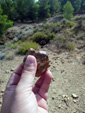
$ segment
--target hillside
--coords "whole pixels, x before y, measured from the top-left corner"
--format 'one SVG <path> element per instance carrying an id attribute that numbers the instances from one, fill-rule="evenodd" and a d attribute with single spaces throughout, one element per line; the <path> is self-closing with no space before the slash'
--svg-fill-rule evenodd
<path id="1" fill-rule="evenodd" d="M 50 86 L 48 100 L 48 105 L 49 113 L 85 113 L 85 16 L 80 15 L 82 16 L 76 16 L 73 20 L 69 21 L 65 19 L 62 19 L 55 22 L 55 21 L 57 17 L 56 16 L 52 18 L 48 19 L 46 23 L 42 23 L 36 24 L 38 23 L 28 24 L 16 24 L 12 27 L 7 30 L 6 35 L 6 41 L 4 45 L 0 45 L 0 106 L 1 108 L 2 101 L 2 97 L 8 80 L 10 76 L 13 71 L 22 61 L 25 55 L 24 55 L 17 53 L 20 47 L 22 48 L 20 52 L 23 53 L 22 50 L 23 50 L 22 46 L 26 49 L 25 53 L 29 47 L 25 48 L 26 47 L 21 44 L 23 43 L 29 45 L 30 45 L 31 41 L 35 41 L 35 42 L 39 43 L 38 48 L 38 50 L 43 50 L 47 52 L 49 56 L 50 62 L 51 65 L 49 69 L 50 69 L 53 75 L 52 81 Z M 41 43 L 44 39 L 45 43 L 42 47 Z M 35 34 L 38 32 L 38 33 L 37 37 Z M 32 39 L 34 38 L 35 40 Z M 36 39 L 38 38 L 39 40 Z"/>

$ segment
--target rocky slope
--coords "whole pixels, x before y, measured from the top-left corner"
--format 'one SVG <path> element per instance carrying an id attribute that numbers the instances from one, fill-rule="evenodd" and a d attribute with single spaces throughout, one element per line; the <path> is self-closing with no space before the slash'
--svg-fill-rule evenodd
<path id="1" fill-rule="evenodd" d="M 62 52 L 60 53 L 54 52 L 49 49 L 49 44 L 48 46 L 41 49 L 41 50 L 45 50 L 48 54 L 50 59 L 50 63 L 51 65 L 49 69 L 50 69 L 53 75 L 53 78 L 50 86 L 48 100 L 48 105 L 49 113 L 85 113 L 85 63 L 84 59 L 85 57 L 84 50 L 80 49 L 82 50 L 77 49 L 73 52 Z M 16 56 L 15 55 L 14 60 L 8 60 L 0 61 L 0 106 L 1 108 L 2 98 L 3 94 L 8 80 L 10 76 L 13 71 L 22 61 L 24 56 Z M 9 51 L 12 52 L 14 51 Z"/>
<path id="2" fill-rule="evenodd" d="M 56 47 L 56 41 L 52 41 L 52 39 L 49 44 L 48 44 L 42 48 L 38 48 L 41 50 L 43 50 L 47 52 L 49 56 L 50 62 L 51 65 L 49 69 L 50 69 L 53 75 L 52 81 L 50 86 L 48 98 L 48 105 L 49 113 L 85 113 L 85 41 L 85 32 L 80 29 L 79 28 L 75 36 L 73 33 L 71 36 L 69 32 L 69 35 L 70 39 L 75 42 L 75 49 L 74 51 L 70 51 Z M 0 45 L 0 109 L 2 104 L 2 99 L 5 88 L 8 80 L 10 76 L 13 72 L 16 67 L 21 63 L 24 57 L 24 56 L 14 54 L 16 53 L 16 48 L 10 48 L 10 46 L 4 45 Z M 15 26 L 11 28 L 7 31 L 6 35 L 9 39 L 7 44 L 11 44 L 18 41 L 18 40 L 22 40 L 32 35 L 33 35 L 34 32 L 38 31 L 42 31 L 43 27 L 42 22 L 41 24 L 25 25 L 23 24 Z M 64 28 L 63 32 L 59 32 L 56 34 L 61 35 L 65 35 L 65 30 Z M 50 22 L 55 22 L 56 18 L 52 19 L 48 20 Z M 72 33 L 73 28 L 69 31 Z M 68 32 L 67 30 L 66 34 Z"/>

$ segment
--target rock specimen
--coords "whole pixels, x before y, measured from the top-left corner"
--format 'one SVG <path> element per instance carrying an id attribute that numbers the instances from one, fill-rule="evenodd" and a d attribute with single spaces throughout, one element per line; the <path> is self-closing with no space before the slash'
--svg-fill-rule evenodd
<path id="1" fill-rule="evenodd" d="M 25 58 L 24 57 L 24 62 L 25 62 L 28 55 L 32 55 L 36 58 L 37 62 L 37 66 L 36 77 L 38 77 L 42 75 L 47 69 L 50 65 L 49 64 L 49 60 L 48 56 L 45 51 L 35 51 L 35 50 L 31 48 L 28 52 Z"/>

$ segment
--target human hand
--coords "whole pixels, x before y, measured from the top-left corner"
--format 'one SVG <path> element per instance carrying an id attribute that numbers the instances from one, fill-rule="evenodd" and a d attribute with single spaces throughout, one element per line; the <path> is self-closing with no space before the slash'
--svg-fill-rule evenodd
<path id="1" fill-rule="evenodd" d="M 1 113 L 48 113 L 47 105 L 46 100 L 47 102 L 47 97 L 48 91 L 52 76 L 51 72 L 47 70 L 39 79 L 36 83 L 33 88 L 32 88 L 35 75 L 37 67 L 37 63 L 35 57 L 31 56 L 28 56 L 26 61 L 25 64 L 23 63 L 15 70 L 9 80 L 4 94 L 2 108 Z"/>

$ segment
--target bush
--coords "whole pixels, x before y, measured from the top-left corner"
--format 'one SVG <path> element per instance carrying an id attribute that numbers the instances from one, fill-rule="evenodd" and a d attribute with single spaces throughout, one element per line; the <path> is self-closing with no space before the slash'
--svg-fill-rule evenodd
<path id="1" fill-rule="evenodd" d="M 65 44 L 66 40 L 64 36 L 61 35 L 57 37 L 57 43 L 58 47 L 65 47 Z"/>
<path id="2" fill-rule="evenodd" d="M 56 34 L 53 40 L 56 41 L 58 38 L 58 36 Z"/>
<path id="3" fill-rule="evenodd" d="M 61 22 L 62 27 L 65 28 L 69 28 L 70 26 L 70 28 L 74 26 L 76 24 L 73 22 L 65 19 L 64 18 Z"/>
<path id="4" fill-rule="evenodd" d="M 46 39 L 47 39 L 47 41 L 53 40 L 55 38 L 55 34 L 53 33 L 49 33 Z"/>
<path id="5" fill-rule="evenodd" d="M 57 23 L 47 23 L 44 27 L 43 31 L 52 33 L 52 32 L 56 33 L 60 28 L 61 27 L 61 23 L 59 22 Z"/>
<path id="6" fill-rule="evenodd" d="M 47 33 L 42 32 L 38 32 L 35 34 L 34 35 L 32 39 L 34 41 L 40 44 L 40 43 L 43 39 L 47 44 L 50 40 L 54 40 L 55 36 L 55 34 L 53 33 L 45 32 Z"/>
<path id="7" fill-rule="evenodd" d="M 78 15 L 74 17 L 73 20 L 77 21 L 81 20 L 85 20 L 85 15 Z"/>
<path id="8" fill-rule="evenodd" d="M 76 34 L 79 33 L 77 34 L 84 32 L 85 30 L 85 24 L 82 23 L 82 20 L 79 20 L 77 24 L 76 24 L 72 30 L 73 35 L 74 34 Z"/>
<path id="9" fill-rule="evenodd" d="M 39 46 L 40 45 L 35 42 L 28 42 L 26 41 L 21 43 L 17 53 L 22 54 L 26 54 L 29 49 L 32 48 L 36 50 L 37 50 Z"/>
<path id="10" fill-rule="evenodd" d="M 60 21 L 59 23 L 58 21 L 56 24 L 56 27 L 60 27 L 61 25 Z"/>
<path id="11" fill-rule="evenodd" d="M 46 40 L 47 35 L 43 32 L 38 32 L 34 34 L 32 38 L 32 40 L 38 43 L 42 40 Z"/>
<path id="12" fill-rule="evenodd" d="M 14 49 L 15 48 L 21 44 L 22 42 L 20 39 L 19 41 L 14 43 L 9 44 L 5 45 L 8 47 L 8 46 Z"/>
<path id="13" fill-rule="evenodd" d="M 68 27 L 73 27 L 75 25 L 74 22 L 69 21 L 66 23 L 70 26 Z"/>
<path id="14" fill-rule="evenodd" d="M 69 49 L 70 50 L 74 50 L 75 48 L 75 44 L 72 42 L 68 41 L 68 39 L 61 35 L 60 36 L 56 36 L 55 39 L 57 43 L 57 46 L 60 48 Z"/>
<path id="15" fill-rule="evenodd" d="M 75 49 L 75 45 L 74 42 L 70 43 L 72 42 L 68 42 L 67 46 L 67 50 L 68 49 L 73 51 Z"/>

